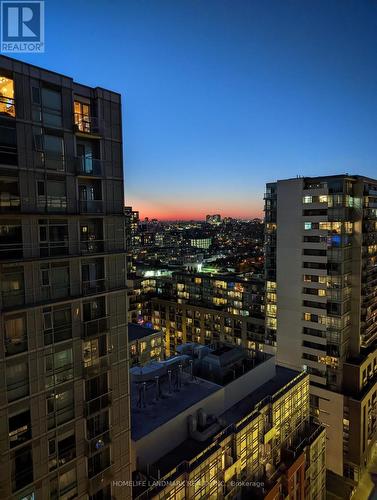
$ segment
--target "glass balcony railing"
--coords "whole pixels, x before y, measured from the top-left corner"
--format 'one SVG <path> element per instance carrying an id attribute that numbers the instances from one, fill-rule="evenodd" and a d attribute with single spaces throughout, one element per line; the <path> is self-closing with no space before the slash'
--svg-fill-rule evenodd
<path id="1" fill-rule="evenodd" d="M 103 200 L 79 200 L 79 209 L 80 213 L 103 213 Z"/>
<path id="2" fill-rule="evenodd" d="M 104 245 L 105 241 L 101 239 L 90 239 L 83 241 L 82 239 L 80 242 L 80 253 L 83 254 L 99 253 L 104 251 Z"/>
<path id="3" fill-rule="evenodd" d="M 17 259 L 19 259 L 23 257 L 23 246 L 22 241 L 18 241 L 20 242 L 10 243 L 4 243 L 0 244 L 0 260 Z"/>
<path id="4" fill-rule="evenodd" d="M 109 391 L 105 393 L 86 401 L 85 404 L 85 413 L 86 417 L 109 407 L 111 403 L 111 397 L 112 395 L 111 390 L 107 390 Z"/>
<path id="5" fill-rule="evenodd" d="M 85 378 L 91 378 L 99 375 L 109 370 L 110 366 L 110 360 L 109 355 L 105 355 L 100 357 L 84 362 L 84 367 L 83 372 Z"/>
<path id="6" fill-rule="evenodd" d="M 109 429 L 108 429 L 101 431 L 94 437 L 90 439 L 88 438 L 86 439 L 87 447 L 87 451 L 88 455 L 94 454 L 96 453 L 107 446 L 111 443 L 111 434 Z"/>
<path id="7" fill-rule="evenodd" d="M 95 279 L 87 281 L 83 281 L 82 284 L 82 293 L 84 296 L 89 295 L 100 293 L 106 290 L 107 288 L 107 280 L 104 278 L 98 278 L 100 279 Z"/>
<path id="8" fill-rule="evenodd" d="M 82 335 L 84 339 L 100 335 L 109 331 L 109 316 L 105 316 L 87 321 L 83 321 Z"/>
<path id="9" fill-rule="evenodd" d="M 88 490 L 90 495 L 93 495 L 105 486 L 110 483 L 113 477 L 113 464 L 109 461 L 110 462 L 105 462 L 101 468 L 102 469 L 99 473 L 94 472 L 95 475 L 88 479 Z"/>
<path id="10" fill-rule="evenodd" d="M 74 117 L 75 129 L 78 132 L 86 134 L 99 134 L 100 131 L 99 126 L 99 120 L 95 117 L 88 115 L 84 113 L 74 113 Z"/>
<path id="11" fill-rule="evenodd" d="M 102 160 L 90 157 L 77 157 L 76 160 L 76 170 L 79 175 L 99 176 L 103 176 L 103 162 Z"/>
<path id="12" fill-rule="evenodd" d="M 3 115 L 11 117 L 15 117 L 15 99 L 11 97 L 3 96 L 5 95 L 0 95 L 0 115 Z"/>
<path id="13" fill-rule="evenodd" d="M 20 210 L 21 203 L 20 202 L 20 197 L 19 195 L 15 195 L 8 193 L 0 193 L 0 212 L 2 213 L 13 212 L 19 212 Z"/>

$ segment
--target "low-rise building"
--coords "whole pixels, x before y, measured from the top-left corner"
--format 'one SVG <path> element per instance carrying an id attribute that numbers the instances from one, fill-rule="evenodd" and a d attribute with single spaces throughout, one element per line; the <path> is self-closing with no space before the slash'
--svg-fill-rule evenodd
<path id="1" fill-rule="evenodd" d="M 313 421 L 309 415 L 309 378 L 307 374 L 275 365 L 274 356 L 223 344 L 205 346 L 191 343 L 180 346 L 178 355 L 159 363 L 150 364 L 143 369 L 131 369 L 132 461 L 134 484 L 133 496 L 139 500 L 175 498 L 187 499 L 208 498 L 224 499 L 251 498 L 281 499 L 286 498 L 325 499 L 325 429 Z"/>
<path id="2" fill-rule="evenodd" d="M 128 337 L 130 356 L 130 366 L 140 365 L 142 366 L 149 362 L 163 359 L 165 354 L 164 349 L 164 344 L 163 333 L 150 327 L 148 327 L 141 325 L 129 323 L 128 328 Z"/>

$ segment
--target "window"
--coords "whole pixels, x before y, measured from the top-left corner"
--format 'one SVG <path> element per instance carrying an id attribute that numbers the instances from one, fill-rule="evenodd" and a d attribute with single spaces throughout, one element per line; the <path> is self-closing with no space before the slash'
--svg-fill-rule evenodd
<path id="1" fill-rule="evenodd" d="M 17 179 L 2 177 L 0 180 L 0 211 L 7 212 L 14 212 L 19 211 L 20 207 L 20 198 L 19 194 L 18 181 Z M 1 152 L 1 144 L 0 147 L 0 163 L 7 163 L 6 158 L 2 159 Z M 0 138 L 2 134 L 1 127 L 0 128 Z"/>
<path id="2" fill-rule="evenodd" d="M 26 320 L 25 313 L 20 315 L 10 316 L 6 316 L 4 321 L 5 323 L 5 345 L 6 355 L 9 356 L 23 352 L 27 350 Z"/>
<path id="3" fill-rule="evenodd" d="M 20 305 L 24 303 L 24 285 L 23 266 L 10 266 L 3 268 L 3 273 L 1 281 L 1 285 L 3 304 L 5 306 L 9 306 Z"/>
<path id="4" fill-rule="evenodd" d="M 312 223 L 310 222 L 305 222 L 304 225 L 304 229 L 307 230 L 311 230 L 312 228 Z"/>
<path id="5" fill-rule="evenodd" d="M 70 292 L 70 287 L 69 262 L 56 262 L 58 263 L 43 264 L 40 266 L 41 280 L 40 278 L 42 296 L 47 299 L 56 298 L 61 298 L 69 296 Z"/>
<path id="6" fill-rule="evenodd" d="M 46 87 L 38 88 L 40 87 L 32 87 L 33 116 L 33 120 L 37 122 L 42 122 L 47 127 L 60 128 L 62 125 L 62 109 L 61 94 L 59 91 Z"/>
<path id="7" fill-rule="evenodd" d="M 11 121 L 5 118 L 1 118 L 1 113 L 0 116 L 0 163 L 7 165 L 17 165 L 18 158 L 17 157 L 17 141 L 16 126 L 15 122 Z"/>
<path id="8" fill-rule="evenodd" d="M 27 361 L 17 363 L 7 364 L 6 369 L 7 393 L 8 399 L 8 403 L 24 397 L 29 394 L 29 378 L 28 365 Z"/>
<path id="9" fill-rule="evenodd" d="M 10 448 L 17 446 L 31 439 L 31 424 L 30 409 L 23 411 L 9 417 L 9 440 Z"/>
<path id="10" fill-rule="evenodd" d="M 0 259 L 14 259 L 23 257 L 22 234 L 22 228 L 21 221 L 16 219 L 13 220 L 9 219 L 10 220 L 3 219 L 0 224 Z"/>
<path id="11" fill-rule="evenodd" d="M 66 382 L 73 378 L 73 357 L 72 348 L 67 349 L 59 351 L 52 354 L 46 356 L 46 388 L 62 383 Z"/>
<path id="12" fill-rule="evenodd" d="M 56 437 L 49 439 L 48 443 L 49 463 L 49 471 L 56 469 L 56 467 L 64 465 L 76 457 L 76 442 L 75 435 L 74 431 L 68 431 L 62 436 Z"/>
<path id="13" fill-rule="evenodd" d="M 12 491 L 14 492 L 26 486 L 33 481 L 33 460 L 31 444 L 14 451 L 11 457 L 12 471 Z"/>
<path id="14" fill-rule="evenodd" d="M 46 398 L 48 419 L 48 429 L 49 429 L 67 422 L 73 418 L 74 418 L 74 396 L 73 389 L 71 388 L 63 391 L 50 393 Z"/>
<path id="15" fill-rule="evenodd" d="M 72 337 L 72 328 L 71 307 L 64 305 L 65 306 L 48 307 L 43 309 L 43 318 L 44 340 L 45 345 L 47 345 L 66 340 Z"/>
<path id="16" fill-rule="evenodd" d="M 90 103 L 87 99 L 86 101 L 83 100 L 81 101 L 75 100 L 74 105 L 74 120 L 77 130 L 81 132 L 88 133 L 92 132 L 92 126 L 90 108 Z"/>
<path id="17" fill-rule="evenodd" d="M 11 117 L 15 117 L 15 110 L 14 89 L 14 84 L 13 80 L 5 76 L 0 74 L 0 115 L 5 115 Z"/>
<path id="18" fill-rule="evenodd" d="M 64 255 L 68 253 L 68 224 L 66 220 L 52 219 L 53 220 L 44 219 L 40 219 L 39 222 L 40 256 L 49 256 Z"/>

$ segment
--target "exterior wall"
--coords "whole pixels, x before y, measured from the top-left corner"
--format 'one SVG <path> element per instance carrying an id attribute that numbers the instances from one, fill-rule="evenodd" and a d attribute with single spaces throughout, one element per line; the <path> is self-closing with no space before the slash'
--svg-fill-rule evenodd
<path id="1" fill-rule="evenodd" d="M 120 95 L 106 90 L 78 85 L 70 78 L 0 56 L 0 75 L 13 79 L 15 86 L 15 116 L 0 114 L 0 224 L 5 227 L 21 226 L 21 235 L 12 254 L 2 239 L 0 247 L 0 279 L 3 284 L 0 303 L 0 498 L 19 498 L 34 494 L 36 498 L 90 498 L 98 492 L 111 496 L 111 478 L 128 480 L 130 476 L 130 432 L 128 370 L 126 270 L 124 237 L 121 108 Z M 91 104 L 87 117 L 75 114 L 74 100 Z M 100 431 L 94 427 L 93 418 L 101 414 L 104 418 Z M 85 163 L 80 148 L 85 146 L 92 151 Z M 14 318 L 25 330 L 15 336 Z M 130 498 L 130 491 L 125 487 L 117 498 Z M 16 187 L 11 194 L 6 190 L 10 178 Z M 50 151 L 51 143 L 62 148 Z"/>
<path id="2" fill-rule="evenodd" d="M 203 408 L 207 414 L 218 416 L 251 393 L 268 380 L 275 376 L 275 359 L 271 357 L 257 366 L 253 369 L 224 387 L 219 386 L 217 391 L 194 405 L 182 411 L 172 419 L 137 441 L 132 441 L 135 455 L 137 456 L 137 466 L 144 467 L 147 463 L 151 464 L 158 460 L 161 456 L 167 453 L 188 438 L 187 419 L 189 415 L 196 413 L 199 408 Z"/>
<path id="3" fill-rule="evenodd" d="M 301 369 L 302 343 L 302 276 L 303 272 L 301 267 L 302 257 L 302 216 L 299 208 L 302 203 L 302 178 L 291 181 L 278 183 L 277 192 L 277 249 L 277 308 L 278 342 L 277 358 L 279 363 L 293 369 Z"/>

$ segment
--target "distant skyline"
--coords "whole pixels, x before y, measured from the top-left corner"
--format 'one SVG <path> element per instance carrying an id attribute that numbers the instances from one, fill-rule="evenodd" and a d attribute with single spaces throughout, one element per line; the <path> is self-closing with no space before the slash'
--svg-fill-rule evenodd
<path id="1" fill-rule="evenodd" d="M 377 151 L 377 2 L 365 0 L 268 0 L 135 0 L 131 1 L 67 0 L 60 2 L 46 0 L 46 50 L 45 54 L 15 55 L 19 59 L 74 77 L 78 82 L 106 87 L 122 93 L 125 154 L 125 183 L 126 204 L 140 211 L 142 217 L 165 219 L 203 219 L 207 212 L 242 218 L 262 217 L 264 183 L 287 177 L 348 173 L 377 177 Z"/>

